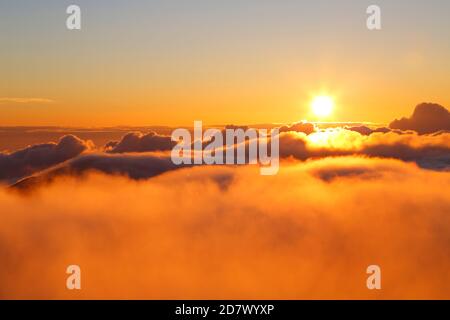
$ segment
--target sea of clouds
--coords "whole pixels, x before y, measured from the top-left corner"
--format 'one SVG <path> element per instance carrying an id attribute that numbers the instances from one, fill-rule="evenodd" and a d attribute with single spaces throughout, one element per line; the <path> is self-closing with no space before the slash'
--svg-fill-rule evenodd
<path id="1" fill-rule="evenodd" d="M 308 123 L 286 125 L 280 129 L 281 170 L 274 176 L 260 176 L 257 165 L 177 167 L 173 165 L 168 153 L 173 146 L 170 135 L 152 132 L 127 134 L 100 147 L 74 135 L 66 135 L 57 142 L 34 145 L 20 150 L 0 154 L 0 251 L 0 298 L 259 298 L 449 298 L 450 240 L 450 118 L 447 109 L 433 104 L 421 104 L 411 117 L 393 121 L 389 127 L 373 128 L 363 126 L 322 129 Z M 71 264 L 81 265 L 83 290 L 74 292 L 65 288 L 66 267 Z M 366 289 L 366 267 L 373 263 L 382 268 L 383 290 L 374 292 Z"/>

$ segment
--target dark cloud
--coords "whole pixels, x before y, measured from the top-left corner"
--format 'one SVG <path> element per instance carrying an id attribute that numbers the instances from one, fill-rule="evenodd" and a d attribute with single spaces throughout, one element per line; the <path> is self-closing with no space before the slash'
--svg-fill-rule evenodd
<path id="1" fill-rule="evenodd" d="M 58 143 L 50 143 L 34 145 L 12 153 L 0 153 L 0 180 L 12 181 L 50 167 L 75 157 L 92 147 L 92 144 L 88 141 L 82 140 L 72 135 L 66 135 L 61 138 Z"/>
<path id="2" fill-rule="evenodd" d="M 236 130 L 241 129 L 245 131 L 250 128 L 248 127 L 250 126 L 242 126 L 230 124 L 224 127 L 224 130 L 230 129 L 232 130 Z"/>
<path id="3" fill-rule="evenodd" d="M 444 107 L 438 104 L 430 103 L 422 103 L 415 107 L 414 112 L 410 118 L 405 118 L 394 120 L 389 126 L 390 128 L 404 130 L 413 130 L 421 134 L 427 134 L 442 131 L 450 131 L 450 112 Z"/>
<path id="4" fill-rule="evenodd" d="M 363 125 L 361 126 L 346 127 L 347 130 L 354 131 L 359 133 L 362 135 L 371 135 L 372 133 L 376 133 L 378 132 L 383 133 L 387 133 L 393 131 L 390 129 L 385 127 L 381 127 L 373 129 Z"/>
<path id="5" fill-rule="evenodd" d="M 59 166 L 53 168 L 34 176 L 23 179 L 12 186 L 16 189 L 29 190 L 36 186 L 52 182 L 56 177 L 63 176 L 82 176 L 88 172 L 95 171 L 113 175 L 119 175 L 128 177 L 135 180 L 147 179 L 168 171 L 183 167 L 174 165 L 169 156 L 154 154 L 123 154 L 117 155 L 101 153 L 89 154 L 80 156 Z"/>
<path id="6" fill-rule="evenodd" d="M 304 133 L 308 135 L 316 131 L 317 131 L 317 127 L 314 124 L 306 122 L 299 122 L 290 125 L 286 125 L 279 128 L 280 133 L 285 132 L 300 132 Z"/>
<path id="7" fill-rule="evenodd" d="M 143 152 L 162 151 L 171 150 L 177 143 L 172 141 L 170 136 L 160 135 L 154 132 L 150 132 L 146 134 L 144 134 L 137 132 L 127 133 L 120 141 L 112 141 L 106 144 L 105 148 L 106 152 L 111 153 Z"/>
<path id="8" fill-rule="evenodd" d="M 110 174 L 116 174 L 125 175 L 133 179 L 145 179 L 159 174 L 177 167 L 171 161 L 170 157 L 162 155 L 160 156 L 151 154 L 141 155 L 116 155 L 93 154 L 82 156 L 69 162 L 66 166 L 70 171 L 79 173 L 89 170 L 95 170 Z"/>
<path id="9" fill-rule="evenodd" d="M 420 167 L 428 169 L 443 170 L 450 168 L 450 149 L 448 145 L 422 145 L 416 147 L 403 141 L 398 141 L 389 145 L 388 143 L 382 144 L 366 145 L 362 151 L 362 154 L 372 157 L 393 158 L 411 162 L 416 162 Z"/>

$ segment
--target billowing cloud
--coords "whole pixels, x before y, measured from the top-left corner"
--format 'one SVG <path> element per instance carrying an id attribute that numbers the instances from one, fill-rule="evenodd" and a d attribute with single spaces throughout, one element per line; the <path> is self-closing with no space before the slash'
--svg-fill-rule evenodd
<path id="1" fill-rule="evenodd" d="M 440 131 L 450 131 L 450 112 L 444 107 L 438 104 L 430 103 L 422 103 L 415 107 L 414 112 L 410 118 L 405 118 L 394 120 L 389 126 L 394 129 L 407 130 L 413 130 L 421 134 L 425 134 L 432 133 Z"/>
<path id="2" fill-rule="evenodd" d="M 449 299 L 450 239 L 450 173 L 429 171 L 397 160 L 338 157 L 285 164 L 276 176 L 260 176 L 258 170 L 250 166 L 231 167 L 203 166 L 172 171 L 145 181 L 133 181 L 122 177 L 91 174 L 82 179 L 59 177 L 54 183 L 26 196 L 0 189 L 0 210 L 3 223 L 0 224 L 0 298 L 54 298 L 239 299 L 311 299 L 316 298 L 391 299 Z M 380 265 L 382 274 L 382 291 L 371 291 L 366 288 L 366 267 L 373 264 Z M 65 289 L 67 265 L 76 264 L 81 267 L 82 291 Z"/>
<path id="3" fill-rule="evenodd" d="M 22 177 L 32 174 L 37 171 L 45 169 L 75 157 L 92 147 L 92 144 L 88 141 L 84 141 L 72 135 L 66 135 L 60 139 L 58 143 L 50 143 L 34 145 L 12 153 L 0 153 L 0 180 L 6 180 L 13 181 Z"/>
<path id="4" fill-rule="evenodd" d="M 416 163 L 425 168 L 440 170 L 450 169 L 450 133 L 443 133 L 439 135 L 432 135 L 420 136 L 414 133 L 404 134 L 400 135 L 392 132 L 386 133 L 374 133 L 368 136 L 362 135 L 356 132 L 340 128 L 313 133 L 308 136 L 303 134 L 287 133 L 281 134 L 280 139 L 280 154 L 283 158 L 290 157 L 302 160 L 306 160 L 312 158 L 319 158 L 348 155 L 356 155 L 374 157 L 393 158 Z"/>
<path id="5" fill-rule="evenodd" d="M 362 135 L 357 132 L 339 128 L 334 128 L 315 132 L 308 135 L 293 131 L 284 132 L 280 134 L 280 149 L 281 165 L 290 159 L 303 160 L 354 155 L 352 156 L 383 158 L 391 158 L 415 163 L 424 168 L 436 170 L 450 170 L 450 133 L 442 133 L 438 135 L 420 135 L 413 133 L 397 134 L 392 132 L 386 133 L 374 133 L 368 136 Z M 163 152 L 131 153 L 116 154 L 96 152 L 82 155 L 55 167 L 18 182 L 15 186 L 22 189 L 29 189 L 54 180 L 55 177 L 63 175 L 82 175 L 93 170 L 115 175 L 123 175 L 136 180 L 147 179 L 168 171 L 180 168 L 172 162 L 169 151 Z M 248 141 L 246 141 L 246 158 L 248 161 Z M 224 149 L 215 152 L 221 152 L 225 155 Z"/>
<path id="6" fill-rule="evenodd" d="M 120 141 L 114 141 L 110 142 L 105 146 L 106 152 L 113 153 L 141 152 L 160 151 L 170 150 L 177 144 L 172 141 L 170 136 L 160 135 L 154 132 L 150 132 L 145 134 L 138 132 L 127 133 Z"/>

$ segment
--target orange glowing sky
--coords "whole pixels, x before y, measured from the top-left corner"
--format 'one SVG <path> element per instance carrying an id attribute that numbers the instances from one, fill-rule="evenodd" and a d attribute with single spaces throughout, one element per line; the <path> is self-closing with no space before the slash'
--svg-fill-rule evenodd
<path id="1" fill-rule="evenodd" d="M 0 37 L 2 41 L 0 56 L 0 125 L 69 125 L 94 126 L 159 124 L 164 125 L 189 125 L 196 119 L 210 125 L 227 123 L 242 124 L 293 122 L 304 119 L 315 120 L 310 111 L 310 101 L 316 95 L 325 94 L 335 97 L 336 107 L 328 121 L 366 121 L 385 123 L 397 117 L 408 114 L 413 106 L 426 100 L 450 106 L 450 48 L 448 44 L 450 24 L 447 14 L 450 10 L 449 1 L 378 1 L 382 8 L 383 30 L 374 32 L 368 31 L 365 25 L 367 3 L 348 1 L 315 1 L 308 4 L 297 1 L 278 2 L 274 1 L 225 1 L 221 2 L 195 1 L 191 3 L 160 1 L 144 2 L 77 1 L 82 10 L 82 31 L 65 30 L 66 3 L 17 1 L 0 5 Z"/>

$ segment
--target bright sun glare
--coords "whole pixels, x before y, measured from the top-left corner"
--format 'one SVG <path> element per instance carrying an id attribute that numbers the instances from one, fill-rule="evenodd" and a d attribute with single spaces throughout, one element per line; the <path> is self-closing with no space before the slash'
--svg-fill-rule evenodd
<path id="1" fill-rule="evenodd" d="M 334 103 L 331 97 L 327 96 L 318 96 L 313 99 L 313 100 L 311 104 L 312 110 L 315 115 L 319 117 L 325 117 L 330 115 L 332 111 L 334 104 Z"/>

